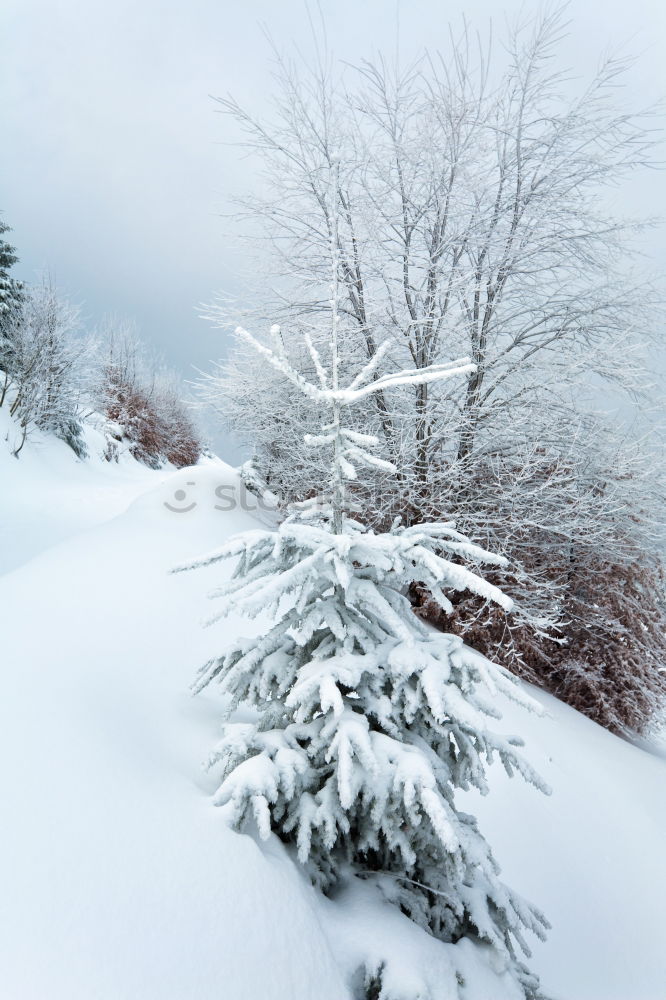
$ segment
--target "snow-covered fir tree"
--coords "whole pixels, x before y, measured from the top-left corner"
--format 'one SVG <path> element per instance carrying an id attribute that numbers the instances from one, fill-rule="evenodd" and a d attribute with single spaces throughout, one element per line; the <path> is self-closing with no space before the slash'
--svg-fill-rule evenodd
<path id="1" fill-rule="evenodd" d="M 22 283 L 11 277 L 9 271 L 18 260 L 14 247 L 5 241 L 4 234 L 11 231 L 9 226 L 0 219 L 0 328 L 3 326 L 3 317 L 19 304 L 21 300 Z"/>
<path id="2" fill-rule="evenodd" d="M 9 226 L 0 219 L 0 369 L 3 373 L 2 380 L 4 385 L 0 387 L 0 397 L 6 389 L 8 382 L 8 370 L 11 364 L 13 353 L 9 332 L 21 309 L 24 295 L 24 287 L 22 283 L 12 277 L 9 272 L 18 260 L 15 250 L 4 238 L 4 234 L 11 231 Z"/>
<path id="3" fill-rule="evenodd" d="M 470 590 L 508 610 L 512 601 L 463 562 L 496 564 L 503 561 L 470 542 L 449 523 L 395 526 L 387 533 L 376 533 L 350 514 L 350 486 L 363 466 L 392 467 L 375 456 L 376 439 L 343 426 L 344 410 L 371 393 L 468 373 L 468 360 L 376 377 L 381 350 L 349 385 L 339 385 L 337 274 L 334 251 L 329 357 L 325 360 L 309 338 L 306 343 L 319 383 L 309 381 L 289 364 L 276 327 L 268 347 L 243 330 L 237 331 L 275 368 L 329 413 L 320 434 L 307 437 L 304 445 L 329 451 L 331 480 L 323 494 L 293 509 L 277 530 L 247 531 L 185 569 L 236 559 L 232 579 L 210 595 L 222 603 L 214 621 L 232 613 L 251 618 L 268 615 L 272 624 L 261 638 L 239 639 L 201 669 L 195 691 L 217 681 L 228 700 L 223 735 L 209 762 L 220 775 L 215 799 L 238 830 L 255 827 L 263 839 L 274 833 L 293 849 L 315 885 L 329 895 L 354 879 L 363 879 L 425 930 L 447 943 L 466 937 L 489 945 L 525 997 L 538 996 L 538 982 L 518 957 L 518 947 L 529 956 L 524 931 L 544 937 L 546 919 L 499 880 L 499 869 L 473 817 L 456 809 L 455 790 L 474 787 L 486 793 L 486 766 L 497 756 L 509 774 L 516 772 L 543 790 L 544 784 L 516 750 L 522 741 L 490 731 L 487 719 L 500 717 L 495 703 L 499 692 L 525 704 L 529 703 L 509 674 L 451 636 L 436 632 L 416 618 L 406 594 L 411 583 L 423 583 L 444 609 L 451 608 L 448 592 Z M 368 996 L 391 997 L 373 975 L 368 975 Z M 256 721 L 237 721 L 238 706 L 255 709 Z"/>

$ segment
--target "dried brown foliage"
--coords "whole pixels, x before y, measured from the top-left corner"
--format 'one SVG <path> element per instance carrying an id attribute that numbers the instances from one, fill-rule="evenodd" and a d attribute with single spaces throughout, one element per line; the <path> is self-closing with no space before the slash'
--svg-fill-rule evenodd
<path id="1" fill-rule="evenodd" d="M 437 627 L 464 636 L 467 643 L 521 677 L 545 689 L 607 729 L 619 735 L 644 733 L 666 701 L 666 612 L 663 577 L 658 560 L 644 557 L 627 563 L 596 558 L 587 553 L 584 558 L 551 569 L 561 588 L 562 621 L 558 629 L 541 636 L 525 623 L 517 622 L 499 609 L 487 607 L 476 596 L 467 592 L 458 596 L 453 615 L 446 615 L 434 602 L 425 588 L 414 587 L 411 596 L 417 614 Z M 511 593 L 511 574 L 497 572 L 493 581 Z"/>
<path id="2" fill-rule="evenodd" d="M 146 387 L 111 363 L 106 369 L 104 383 L 104 413 L 117 427 L 116 440 L 126 442 L 133 457 L 151 467 L 158 467 L 166 461 L 179 468 L 197 463 L 202 451 L 201 440 L 184 404 L 172 386 L 160 387 L 153 385 Z"/>

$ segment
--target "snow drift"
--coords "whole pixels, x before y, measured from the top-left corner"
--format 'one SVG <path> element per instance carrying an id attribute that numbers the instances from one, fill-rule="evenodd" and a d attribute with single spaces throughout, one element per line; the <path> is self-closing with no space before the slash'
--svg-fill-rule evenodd
<path id="1" fill-rule="evenodd" d="M 439 952 L 414 939 L 405 918 L 373 909 L 362 894 L 334 902 L 318 899 L 275 838 L 260 848 L 253 838 L 230 832 L 209 799 L 210 782 L 200 766 L 216 736 L 219 708 L 212 693 L 192 699 L 187 691 L 198 666 L 220 646 L 220 628 L 234 628 L 232 620 L 206 632 L 200 625 L 211 609 L 204 597 L 218 579 L 219 569 L 172 576 L 168 569 L 221 543 L 231 533 L 256 524 L 252 513 L 220 503 L 219 496 L 240 496 L 237 475 L 226 465 L 214 462 L 173 473 L 120 470 L 28 448 L 20 461 L 0 459 L 2 521 L 0 594 L 3 682 L 0 718 L 3 799 L 0 832 L 0 993 L 9 1000 L 257 1000 L 347 1000 L 351 995 L 351 972 L 368 950 L 389 951 L 395 977 L 420 976 L 436 997 L 443 983 Z M 534 692 L 547 709 L 541 720 L 507 703 L 502 729 L 527 736 L 526 756 L 554 790 L 547 799 L 492 770 L 490 796 L 461 798 L 462 806 L 477 814 L 508 881 L 545 911 L 553 926 L 546 944 L 537 944 L 531 964 L 554 1000 L 664 1000 L 666 977 L 662 938 L 666 917 L 663 853 L 665 761 L 617 739 L 553 699 Z M 465 1000 L 496 1000 L 491 972 L 472 959 Z"/>

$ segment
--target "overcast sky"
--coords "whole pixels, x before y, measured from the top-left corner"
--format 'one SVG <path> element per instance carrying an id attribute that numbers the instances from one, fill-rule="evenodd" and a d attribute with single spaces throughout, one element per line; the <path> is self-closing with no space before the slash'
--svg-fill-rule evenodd
<path id="1" fill-rule="evenodd" d="M 197 317 L 196 304 L 210 300 L 216 289 L 237 292 L 244 262 L 230 247 L 220 215 L 230 194 L 244 190 L 249 165 L 229 142 L 229 125 L 208 96 L 232 93 L 251 107 L 262 109 L 270 92 L 270 53 L 261 28 L 264 23 L 280 46 L 296 42 L 305 53 L 312 47 L 303 0 L 40 0 L 0 0 L 0 207 L 21 257 L 20 276 L 29 280 L 46 268 L 83 307 L 91 323 L 108 312 L 136 318 L 144 335 L 184 374 L 225 353 L 223 336 Z M 483 27 L 491 15 L 500 29 L 505 15 L 538 8 L 528 2 L 468 0 L 321 0 L 331 46 L 340 58 L 353 61 L 380 48 L 394 52 L 398 16 L 402 52 L 407 56 L 424 44 L 434 48 L 449 22 L 464 12 L 473 24 Z M 563 59 L 581 73 L 594 71 L 600 50 L 621 45 L 641 57 L 631 76 L 630 93 L 640 105 L 666 93 L 666 2 L 660 0 L 575 0 L 569 6 L 570 36 L 562 48 Z M 638 179 L 628 197 L 633 209 L 664 212 L 666 175 L 653 172 Z M 649 237 L 647 248 L 656 260 L 666 261 L 664 232 Z"/>

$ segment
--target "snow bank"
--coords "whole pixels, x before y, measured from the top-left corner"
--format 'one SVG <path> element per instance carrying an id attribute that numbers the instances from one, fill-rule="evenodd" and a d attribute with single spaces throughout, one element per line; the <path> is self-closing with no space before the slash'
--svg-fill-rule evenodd
<path id="1" fill-rule="evenodd" d="M 553 789 L 551 797 L 535 795 L 521 782 L 509 779 L 499 766 L 490 775 L 491 793 L 485 798 L 473 793 L 458 798 L 461 806 L 476 814 L 500 864 L 507 883 L 540 906 L 552 924 L 546 943 L 534 942 L 531 966 L 540 976 L 550 1000 L 664 1000 L 666 996 L 666 759 L 619 739 L 547 693 L 529 689 L 545 708 L 545 717 L 537 718 L 508 703 L 502 704 L 504 731 L 518 733 L 526 740 L 526 756 Z"/>
<path id="2" fill-rule="evenodd" d="M 163 479 L 166 473 L 155 473 L 126 455 L 117 463 L 106 462 L 101 457 L 106 441 L 103 435 L 88 424 L 84 425 L 84 435 L 90 458 L 80 460 L 66 443 L 50 435 L 33 430 L 18 459 L 11 454 L 11 446 L 18 432 L 5 404 L 0 414 L 0 573 L 13 569 L 50 546 L 89 527 L 106 521 L 126 509 L 132 499 L 149 488 L 158 476 Z"/>
<path id="3" fill-rule="evenodd" d="M 110 523 L 63 542 L 1 579 L 3 695 L 0 705 L 0 758 L 3 762 L 3 822 L 0 829 L 0 995 L 8 1000 L 283 1000 L 342 1000 L 347 994 L 312 905 L 312 894 L 283 855 L 268 856 L 249 838 L 230 833 L 211 804 L 200 765 L 215 737 L 217 712 L 209 698 L 191 699 L 187 687 L 214 637 L 199 628 L 210 580 L 203 574 L 167 575 L 171 566 L 248 523 L 249 515 L 241 511 L 223 514 L 204 502 L 188 513 L 174 513 L 165 506 L 196 477 L 202 497 L 224 482 L 235 486 L 235 473 L 221 463 L 203 470 L 183 470 L 133 504 L 127 512 Z"/>
<path id="4" fill-rule="evenodd" d="M 198 667 L 239 625 L 229 620 L 207 631 L 199 627 L 211 609 L 204 596 L 219 578 L 220 567 L 169 576 L 168 569 L 220 545 L 231 532 L 257 525 L 234 471 L 218 461 L 173 473 L 80 463 L 54 442 L 14 459 L 0 452 L 0 563 L 21 567 L 0 577 L 3 692 L 0 702 L 0 754 L 3 792 L 0 831 L 0 997 L 15 1000 L 349 1000 L 355 965 L 389 953 L 394 980 L 406 982 L 417 974 L 438 999 L 451 982 L 447 952 L 393 911 L 386 911 L 360 887 L 334 901 L 318 900 L 275 839 L 260 848 L 252 838 L 231 833 L 209 800 L 210 782 L 200 766 L 217 737 L 219 708 L 212 693 L 192 700 L 187 691 Z M 554 926 L 545 945 L 536 944 L 532 964 L 553 1000 L 662 1000 L 666 995 L 664 830 L 666 826 L 666 761 L 617 739 L 553 699 L 539 693 L 548 715 L 541 720 L 507 703 L 503 728 L 526 736 L 528 758 L 554 790 L 550 799 L 493 769 L 490 797 L 460 796 L 459 804 L 477 814 L 510 885 L 543 908 Z M 468 965 L 463 1000 L 510 1000 L 510 992 L 469 943 L 456 946 L 456 965 Z"/>

